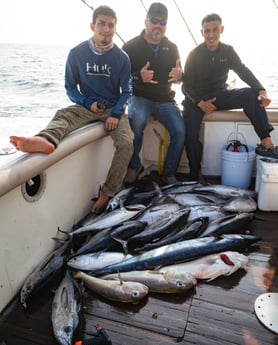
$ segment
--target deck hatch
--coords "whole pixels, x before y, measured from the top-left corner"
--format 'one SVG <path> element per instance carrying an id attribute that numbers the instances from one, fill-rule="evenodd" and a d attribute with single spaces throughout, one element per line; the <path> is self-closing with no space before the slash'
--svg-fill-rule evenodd
<path id="1" fill-rule="evenodd" d="M 22 194 L 25 200 L 29 202 L 34 202 L 40 199 L 45 190 L 46 186 L 46 173 L 44 172 L 31 178 L 24 183 L 21 187 Z"/>

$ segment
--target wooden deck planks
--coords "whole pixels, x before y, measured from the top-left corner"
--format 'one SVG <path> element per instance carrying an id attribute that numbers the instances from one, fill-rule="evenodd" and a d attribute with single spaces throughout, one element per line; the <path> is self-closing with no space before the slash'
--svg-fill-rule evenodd
<path id="1" fill-rule="evenodd" d="M 256 297 L 265 292 L 278 292 L 278 212 L 263 212 L 257 211 L 257 219 L 253 221 L 250 227 L 251 232 L 261 236 L 262 240 L 250 248 L 248 254 L 249 260 L 247 272 L 240 270 L 227 277 L 221 277 L 211 282 L 203 282 L 199 281 L 195 289 L 183 295 L 169 295 L 151 294 L 137 305 L 131 305 L 109 302 L 87 290 L 85 297 L 85 330 L 93 332 L 97 325 L 101 325 L 107 332 L 111 338 L 114 345 L 168 345 L 178 343 L 182 345 L 278 345 L 278 337 L 262 325 L 257 318 L 254 311 L 254 304 Z M 50 316 L 53 293 L 50 289 L 45 289 L 29 303 L 27 312 L 22 310 L 18 303 L 0 324 L 0 345 L 58 345 L 53 335 Z"/>
<path id="2" fill-rule="evenodd" d="M 169 336 L 176 338 L 179 338 L 183 336 L 186 321 L 188 317 L 188 313 L 190 305 L 187 301 L 190 297 L 191 291 L 187 294 L 172 296 L 174 295 L 157 295 L 149 294 L 149 296 L 136 306 L 132 306 L 123 304 L 109 303 L 93 297 L 86 304 L 87 313 L 102 318 L 120 322 L 128 326 L 132 326 Z"/>

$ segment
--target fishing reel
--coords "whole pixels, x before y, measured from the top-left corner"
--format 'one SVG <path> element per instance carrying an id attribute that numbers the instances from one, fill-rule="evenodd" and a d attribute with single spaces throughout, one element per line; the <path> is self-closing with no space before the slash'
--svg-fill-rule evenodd
<path id="1" fill-rule="evenodd" d="M 101 100 L 97 101 L 97 108 L 101 110 L 105 110 L 106 109 L 106 105 L 104 100 Z"/>
<path id="2" fill-rule="evenodd" d="M 110 338 L 103 328 L 100 326 L 99 326 L 95 329 L 98 331 L 94 332 L 85 332 L 86 335 L 92 336 L 92 338 L 90 338 L 83 340 L 79 340 L 74 343 L 74 345 L 112 345 L 112 342 Z"/>
<path id="3" fill-rule="evenodd" d="M 245 147 L 244 148 L 247 153 L 249 150 L 248 151 L 248 146 L 244 144 L 243 144 L 238 140 L 230 140 L 228 146 L 227 144 L 226 150 L 229 151 L 231 147 L 232 148 L 231 151 L 234 152 L 240 152 L 239 148 L 241 147 Z"/>

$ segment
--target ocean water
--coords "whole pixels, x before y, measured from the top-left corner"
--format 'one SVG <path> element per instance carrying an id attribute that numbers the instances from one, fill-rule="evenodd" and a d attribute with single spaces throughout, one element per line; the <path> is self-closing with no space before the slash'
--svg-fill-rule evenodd
<path id="1" fill-rule="evenodd" d="M 67 98 L 64 86 L 64 75 L 65 63 L 70 47 L 65 46 L 12 44 L 0 44 L 0 145 L 5 147 L 10 146 L 8 139 L 10 135 L 31 135 L 35 134 L 46 125 L 58 109 L 71 104 L 70 100 Z M 252 60 L 252 66 L 249 66 L 266 88 L 272 100 L 272 105 L 278 106 L 278 66 L 277 53 L 268 52 L 263 60 L 254 58 Z M 182 95 L 178 86 L 177 93 L 177 102 L 180 104 L 182 100 Z M 242 86 L 241 80 L 236 80 L 236 86 Z M 231 80 L 234 80 L 235 76 L 231 75 Z"/>
<path id="2" fill-rule="evenodd" d="M 11 134 L 26 135 L 33 135 L 41 128 L 43 128 L 54 114 L 56 109 L 69 104 L 64 87 L 64 67 L 69 48 L 64 46 L 25 45 L 17 44 L 0 44 L 0 96 L 1 100 L 0 113 L 0 136 L 2 141 Z"/>

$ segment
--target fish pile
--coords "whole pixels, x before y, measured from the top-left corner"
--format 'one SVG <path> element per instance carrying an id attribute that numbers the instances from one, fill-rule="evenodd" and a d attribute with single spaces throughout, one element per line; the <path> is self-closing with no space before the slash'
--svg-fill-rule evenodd
<path id="1" fill-rule="evenodd" d="M 21 289 L 20 302 L 27 309 L 27 302 L 38 289 L 58 272 L 63 272 L 63 278 L 54 296 L 52 307 L 52 320 L 55 337 L 61 345 L 73 343 L 82 315 L 82 292 L 81 285 L 108 300 L 126 303 L 138 303 L 150 292 L 169 294 L 170 293 L 181 294 L 197 286 L 198 279 L 210 281 L 220 276 L 228 276 L 238 270 L 247 268 L 248 256 L 239 253 L 262 238 L 247 233 L 248 227 L 254 218 L 257 206 L 255 192 L 234 187 L 219 185 L 204 186 L 197 183 L 182 183 L 175 185 L 170 185 L 161 188 L 154 183 L 154 190 L 138 192 L 132 187 L 124 189 L 110 200 L 105 210 L 99 214 L 90 214 L 83 218 L 69 232 L 58 230 L 67 236 L 63 244 L 46 258 L 27 278 Z"/>

